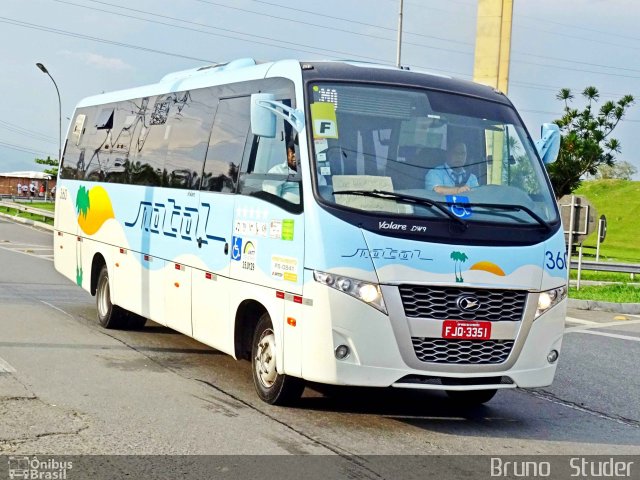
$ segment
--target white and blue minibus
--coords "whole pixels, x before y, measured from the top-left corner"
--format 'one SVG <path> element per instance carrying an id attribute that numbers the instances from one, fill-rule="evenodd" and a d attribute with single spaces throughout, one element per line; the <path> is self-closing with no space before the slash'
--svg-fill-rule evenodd
<path id="1" fill-rule="evenodd" d="M 59 172 L 55 214 L 55 269 L 96 297 L 98 321 L 105 328 L 141 328 L 148 318 L 239 359 L 250 359 L 257 395 L 272 405 L 293 402 L 302 394 L 306 381 L 337 385 L 445 390 L 453 400 L 473 405 L 490 400 L 498 389 L 547 386 L 553 381 L 561 346 L 567 301 L 567 257 L 560 215 L 544 165 L 558 155 L 558 127 L 543 125 L 543 138 L 534 143 L 509 99 L 493 88 L 440 75 L 356 62 L 283 60 L 269 63 L 243 59 L 170 74 L 156 84 L 82 99 L 73 114 Z"/>

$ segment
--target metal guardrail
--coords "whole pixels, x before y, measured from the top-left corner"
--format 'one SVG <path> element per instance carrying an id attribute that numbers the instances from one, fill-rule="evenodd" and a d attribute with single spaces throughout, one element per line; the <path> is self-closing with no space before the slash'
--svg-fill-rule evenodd
<path id="1" fill-rule="evenodd" d="M 582 261 L 580 266 L 581 270 L 603 271 L 612 272 L 636 274 L 640 274 L 640 264 L 615 263 L 587 261 Z M 571 260 L 571 268 L 577 270 L 579 266 L 579 262 L 576 260 Z"/>
<path id="2" fill-rule="evenodd" d="M 46 210 L 25 206 L 24 204 L 8 201 L 0 200 L 0 206 L 17 210 L 23 212 L 41 216 L 44 218 L 48 218 L 52 219 L 56 216 L 53 212 Z"/>

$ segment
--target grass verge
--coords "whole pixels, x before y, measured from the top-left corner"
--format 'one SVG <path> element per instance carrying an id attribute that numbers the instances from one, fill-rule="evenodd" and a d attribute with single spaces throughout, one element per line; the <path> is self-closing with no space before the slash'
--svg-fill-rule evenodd
<path id="1" fill-rule="evenodd" d="M 574 286 L 569 288 L 569 298 L 575 299 L 600 301 L 618 303 L 640 303 L 640 288 L 632 285 L 622 284 L 612 284 L 614 285 L 596 286 L 583 286 L 577 291 Z"/>
<path id="2" fill-rule="evenodd" d="M 43 217 L 42 215 L 35 214 L 19 211 L 15 209 L 7 207 L 0 207 L 0 212 L 10 215 L 35 221 L 52 225 L 54 224 L 54 219 L 52 218 Z M 34 208 L 40 208 L 35 206 L 34 206 Z"/>
<path id="3" fill-rule="evenodd" d="M 635 279 L 630 273 L 605 272 L 597 271 L 582 270 L 581 275 L 581 280 L 593 281 L 625 283 L 633 281 L 640 281 L 640 276 L 635 275 Z M 577 280 L 577 270 L 573 268 L 570 272 L 570 280 Z"/>

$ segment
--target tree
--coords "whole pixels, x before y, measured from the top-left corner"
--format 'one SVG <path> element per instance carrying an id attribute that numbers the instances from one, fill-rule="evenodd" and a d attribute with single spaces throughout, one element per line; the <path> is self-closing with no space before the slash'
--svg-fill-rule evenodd
<path id="1" fill-rule="evenodd" d="M 570 108 L 569 103 L 575 98 L 568 88 L 561 89 L 556 98 L 564 102 L 564 116 L 554 122 L 560 127 L 561 135 L 561 144 L 558 160 L 547 167 L 556 197 L 559 198 L 577 189 L 581 183 L 584 174 L 595 175 L 601 165 L 613 166 L 615 162 L 615 154 L 621 152 L 621 145 L 618 140 L 609 137 L 628 109 L 635 101 L 632 95 L 626 95 L 616 102 L 607 100 L 596 112 L 596 104 L 599 99 L 599 91 L 594 87 L 586 87 L 582 93 L 587 103 L 582 111 Z"/>
<path id="2" fill-rule="evenodd" d="M 57 159 L 52 159 L 48 155 L 46 159 L 35 158 L 35 163 L 43 165 L 51 166 L 53 168 L 48 168 L 44 170 L 44 174 L 45 173 L 49 174 L 56 178 L 58 173 L 59 164 Z"/>
<path id="3" fill-rule="evenodd" d="M 605 165 L 601 165 L 596 173 L 595 178 L 598 179 L 615 179 L 630 180 L 638 171 L 636 167 L 627 161 L 623 161 L 621 162 L 616 162 L 613 166 Z"/>

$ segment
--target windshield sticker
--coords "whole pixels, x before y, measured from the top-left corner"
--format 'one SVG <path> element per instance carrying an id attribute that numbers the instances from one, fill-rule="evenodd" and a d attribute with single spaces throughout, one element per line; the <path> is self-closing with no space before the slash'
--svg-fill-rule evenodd
<path id="1" fill-rule="evenodd" d="M 331 168 L 328 166 L 324 166 L 320 167 L 320 174 L 324 176 L 330 176 L 331 174 Z"/>
<path id="2" fill-rule="evenodd" d="M 338 93 L 336 88 L 328 88 L 324 87 L 314 86 L 313 90 L 316 94 L 315 96 L 317 101 L 322 102 L 328 102 L 334 104 L 337 109 L 338 103 Z"/>
<path id="3" fill-rule="evenodd" d="M 295 258 L 277 255 L 272 255 L 271 260 L 271 277 L 278 280 L 283 280 L 293 282 L 297 282 L 298 276 L 298 262 Z"/>
<path id="4" fill-rule="evenodd" d="M 461 268 L 461 264 L 466 262 L 469 258 L 464 252 L 454 251 L 450 254 L 450 258 L 454 261 L 454 271 L 456 278 L 456 283 L 460 283 L 464 282 L 462 275 Z M 459 271 L 459 276 L 458 274 Z"/>
<path id="5" fill-rule="evenodd" d="M 402 260 L 404 261 L 413 260 L 434 261 L 430 258 L 423 257 L 423 252 L 420 250 L 399 250 L 391 248 L 372 249 L 370 252 L 368 248 L 358 248 L 352 255 L 340 255 L 344 258 L 349 258 L 353 257 L 360 258 L 367 258 L 391 260 Z"/>
<path id="6" fill-rule="evenodd" d="M 316 139 L 322 138 L 327 139 L 329 138 L 338 139 L 338 129 L 334 103 L 317 102 L 310 105 L 313 121 L 313 134 Z"/>
<path id="7" fill-rule="evenodd" d="M 322 139 L 315 139 L 314 142 L 315 150 L 318 154 L 319 153 L 323 152 L 328 149 L 328 140 L 324 138 Z"/>
<path id="8" fill-rule="evenodd" d="M 449 205 L 450 211 L 457 217 L 462 219 L 471 217 L 473 212 L 472 211 L 468 197 L 464 196 L 451 195 L 447 195 L 446 200 Z"/>
<path id="9" fill-rule="evenodd" d="M 255 271 L 256 258 L 257 252 L 256 243 L 253 241 L 247 241 L 243 249 L 242 254 L 242 269 L 251 271 Z"/>
<path id="10" fill-rule="evenodd" d="M 326 153 L 317 153 L 316 158 L 318 162 L 325 162 L 326 160 Z"/>

